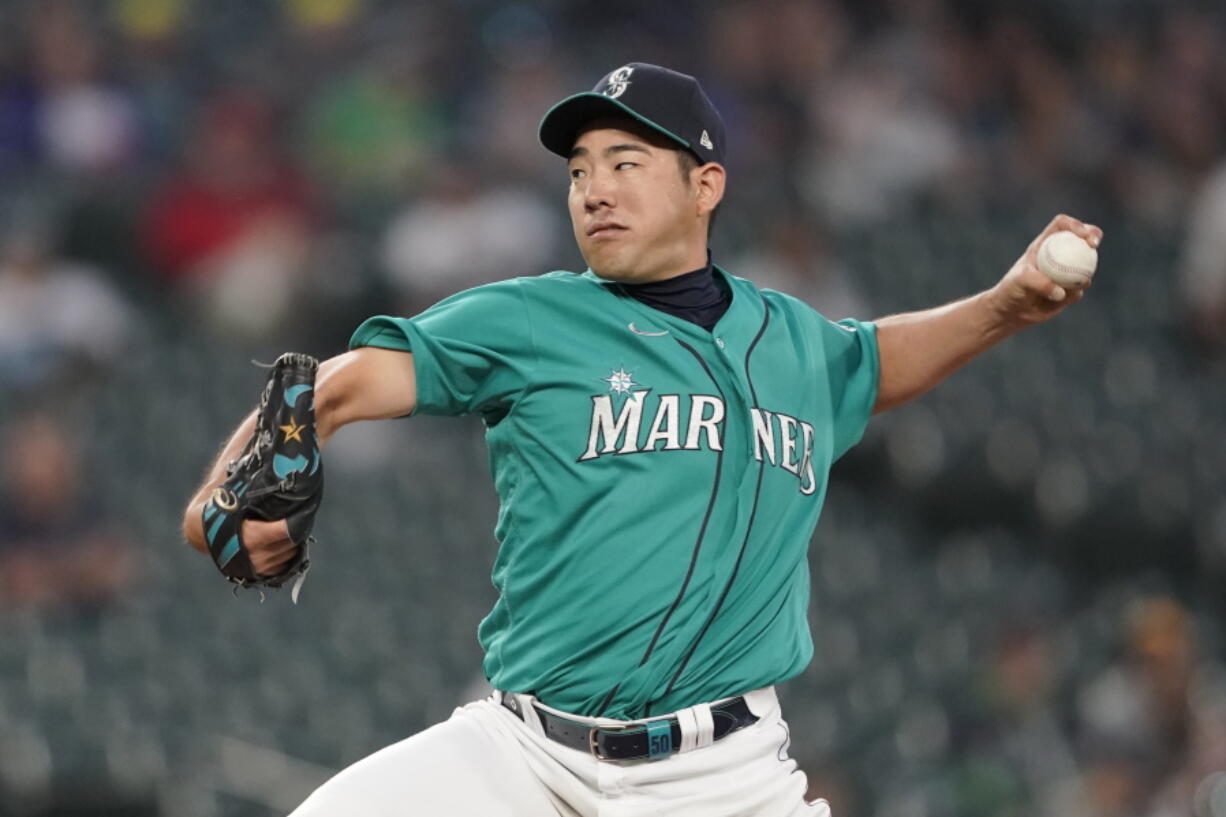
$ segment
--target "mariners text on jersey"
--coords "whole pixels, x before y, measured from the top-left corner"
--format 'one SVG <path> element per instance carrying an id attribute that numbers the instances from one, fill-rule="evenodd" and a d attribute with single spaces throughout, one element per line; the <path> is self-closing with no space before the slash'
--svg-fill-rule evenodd
<path id="1" fill-rule="evenodd" d="M 579 458 L 580 462 L 609 454 L 620 455 L 661 451 L 695 450 L 705 445 L 710 450 L 722 450 L 721 426 L 726 409 L 721 399 L 711 395 L 685 395 L 667 394 L 649 399 L 650 390 L 641 390 L 628 393 L 615 410 L 613 395 L 596 395 L 592 397 L 592 410 L 587 447 Z M 801 493 L 813 494 L 817 485 L 811 458 L 814 430 L 812 424 L 782 413 L 751 407 L 750 412 L 754 431 L 755 459 L 762 462 L 763 458 L 799 477 Z M 645 412 L 651 419 L 645 422 Z"/>

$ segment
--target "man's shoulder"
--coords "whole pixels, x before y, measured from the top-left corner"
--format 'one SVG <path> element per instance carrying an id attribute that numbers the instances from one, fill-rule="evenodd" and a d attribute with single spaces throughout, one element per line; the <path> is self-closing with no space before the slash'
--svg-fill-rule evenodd
<path id="1" fill-rule="evenodd" d="M 788 293 L 770 288 L 758 287 L 753 281 L 728 274 L 728 278 L 734 288 L 740 291 L 755 293 L 776 318 L 784 318 L 805 331 L 820 333 L 834 327 L 853 334 L 857 330 L 853 324 L 863 323 L 858 321 L 853 322 L 839 321 L 829 317 L 807 301 Z"/>
<path id="2" fill-rule="evenodd" d="M 499 314 L 509 310 L 517 313 L 524 308 L 531 314 L 575 314 L 583 304 L 588 303 L 599 309 L 598 302 L 608 296 L 605 283 L 590 273 L 580 273 L 558 270 L 534 276 L 513 277 L 491 282 L 467 289 L 445 298 L 421 313 L 421 317 L 461 308 L 470 314 L 475 310 Z"/>
<path id="3" fill-rule="evenodd" d="M 557 301 L 573 305 L 578 299 L 606 297 L 608 284 L 589 272 L 578 273 L 564 270 L 556 270 L 533 276 L 528 276 L 512 279 L 523 294 L 535 303 L 543 303 Z"/>
<path id="4" fill-rule="evenodd" d="M 725 271 L 726 276 L 734 290 L 734 294 L 745 293 L 751 293 L 765 302 L 773 310 L 807 315 L 816 311 L 801 299 L 787 293 L 772 289 L 760 287 L 750 279 L 740 277 Z"/>
<path id="5" fill-rule="evenodd" d="M 568 271 L 556 270 L 533 276 L 510 277 L 481 284 L 459 291 L 441 300 L 441 304 L 459 299 L 468 300 L 514 296 L 531 295 L 538 298 L 561 293 L 571 293 L 577 290 L 598 289 L 599 281 L 592 276 Z"/>
<path id="6" fill-rule="evenodd" d="M 564 270 L 554 270 L 535 276 L 527 276 L 516 279 L 531 287 L 537 287 L 547 290 L 565 288 L 599 288 L 603 282 L 589 271 L 580 273 Z"/>
<path id="7" fill-rule="evenodd" d="M 483 291 L 492 289 L 523 288 L 544 292 L 559 291 L 570 288 L 599 289 L 603 282 L 590 272 L 577 273 L 565 270 L 553 270 L 542 274 L 510 277 L 493 281 L 473 287 L 469 291 Z"/>

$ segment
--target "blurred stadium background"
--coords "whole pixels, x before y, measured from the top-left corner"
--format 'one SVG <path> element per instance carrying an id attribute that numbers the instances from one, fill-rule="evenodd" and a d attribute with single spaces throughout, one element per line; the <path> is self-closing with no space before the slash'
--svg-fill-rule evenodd
<path id="1" fill-rule="evenodd" d="M 331 772 L 442 717 L 481 688 L 475 626 L 491 602 L 493 500 L 478 422 L 421 419 L 345 429 L 329 449 L 329 484 L 315 564 L 300 605 L 232 593 L 178 534 L 180 508 L 222 439 L 254 401 L 264 374 L 248 363 L 292 348 L 330 356 L 369 313 L 410 313 L 455 290 L 502 277 L 582 267 L 565 222 L 563 167 L 535 143 L 535 125 L 549 104 L 630 60 L 656 61 L 698 75 L 729 121 L 731 190 L 715 233 L 715 259 L 737 273 L 801 296 L 830 317 L 866 317 L 932 305 L 991 285 L 1054 212 L 1070 212 L 1106 228 L 1099 278 L 1086 301 L 1057 321 L 1005 343 L 930 396 L 874 421 L 864 442 L 839 464 L 811 554 L 817 659 L 783 689 L 797 757 L 840 816 L 1226 817 L 1226 377 L 1226 31 L 1221 4 L 1150 0 L 792 0 L 587 3 L 387 0 L 0 0 L 0 815 L 266 816 L 286 813 Z"/>

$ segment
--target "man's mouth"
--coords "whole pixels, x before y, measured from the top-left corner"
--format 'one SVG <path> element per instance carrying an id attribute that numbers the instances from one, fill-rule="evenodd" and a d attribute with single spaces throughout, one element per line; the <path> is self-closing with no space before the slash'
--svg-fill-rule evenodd
<path id="1" fill-rule="evenodd" d="M 610 236 L 619 232 L 626 230 L 627 228 L 619 224 L 612 222 L 598 222 L 588 227 L 586 234 L 589 237 L 597 238 Z"/>

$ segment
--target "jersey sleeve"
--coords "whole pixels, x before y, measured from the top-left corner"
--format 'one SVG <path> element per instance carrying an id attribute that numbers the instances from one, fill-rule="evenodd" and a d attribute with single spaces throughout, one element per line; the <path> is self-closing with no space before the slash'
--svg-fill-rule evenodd
<path id="1" fill-rule="evenodd" d="M 416 413 L 439 415 L 481 414 L 491 425 L 507 413 L 526 388 L 537 357 L 528 308 L 518 280 L 509 280 L 467 290 L 445 299 L 412 318 L 374 316 L 361 324 L 350 339 L 349 349 L 367 346 L 412 352 L 417 391 Z"/>
<path id="2" fill-rule="evenodd" d="M 834 322 L 819 316 L 829 384 L 833 425 L 833 455 L 836 460 L 861 439 L 876 403 L 879 379 L 879 357 L 875 324 L 849 319 Z"/>

